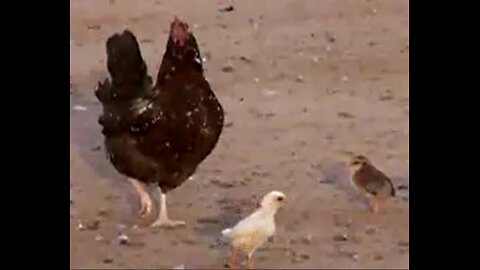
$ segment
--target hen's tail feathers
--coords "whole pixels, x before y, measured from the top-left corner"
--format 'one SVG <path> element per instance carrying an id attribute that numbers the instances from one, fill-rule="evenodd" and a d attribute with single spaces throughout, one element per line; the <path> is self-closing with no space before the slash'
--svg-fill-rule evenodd
<path id="1" fill-rule="evenodd" d="M 141 54 L 137 40 L 133 33 L 126 29 L 123 33 L 113 35 L 106 41 L 107 59 L 107 67 L 111 77 L 112 83 L 107 80 L 99 84 L 96 94 L 99 100 L 103 103 L 108 102 L 114 99 L 128 99 L 138 95 L 141 90 L 145 89 L 146 83 L 151 82 L 151 78 L 147 74 L 147 68 Z"/>

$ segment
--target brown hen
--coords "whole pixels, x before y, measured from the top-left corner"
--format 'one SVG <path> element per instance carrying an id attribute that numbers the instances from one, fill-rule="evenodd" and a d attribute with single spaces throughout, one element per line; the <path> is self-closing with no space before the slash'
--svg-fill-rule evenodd
<path id="1" fill-rule="evenodd" d="M 171 25 L 169 37 L 155 86 L 147 72 L 147 67 L 142 57 L 136 37 L 127 29 L 121 34 L 114 34 L 107 41 L 107 64 L 111 79 L 98 84 L 96 95 L 103 105 L 103 115 L 98 119 L 103 128 L 102 132 L 105 138 L 105 144 L 111 163 L 121 173 L 127 176 L 140 197 L 142 206 L 140 212 L 143 217 L 148 215 L 152 208 L 152 201 L 148 193 L 140 182 L 157 185 L 160 196 L 160 215 L 151 226 L 167 226 L 171 227 L 185 224 L 185 222 L 170 220 L 167 213 L 166 194 L 180 185 L 191 176 L 199 165 L 212 151 L 218 142 L 224 123 L 224 112 L 222 107 L 204 76 L 202 62 L 196 39 L 188 29 L 187 24 L 175 18 Z"/>

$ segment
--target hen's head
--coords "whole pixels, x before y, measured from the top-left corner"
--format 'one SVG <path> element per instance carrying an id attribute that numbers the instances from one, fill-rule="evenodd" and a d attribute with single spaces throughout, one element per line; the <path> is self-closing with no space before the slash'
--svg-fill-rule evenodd
<path id="1" fill-rule="evenodd" d="M 175 17 L 174 21 L 171 23 L 168 43 L 167 44 L 167 53 L 169 53 L 171 57 L 177 60 L 187 62 L 193 61 L 201 65 L 201 59 L 200 54 L 196 40 L 193 34 L 189 30 L 188 24 L 182 21 Z"/>

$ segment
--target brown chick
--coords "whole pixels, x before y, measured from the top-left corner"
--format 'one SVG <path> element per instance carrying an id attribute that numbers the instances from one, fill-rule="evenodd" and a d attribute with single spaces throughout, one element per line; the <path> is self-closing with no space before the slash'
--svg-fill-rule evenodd
<path id="1" fill-rule="evenodd" d="M 390 197 L 395 197 L 395 189 L 390 178 L 374 166 L 368 158 L 362 155 L 355 155 L 351 160 L 349 164 L 352 173 L 351 180 L 354 187 L 360 192 L 364 194 L 368 197 L 373 197 L 374 204 L 372 210 L 374 214 L 378 213 L 381 202 Z"/>

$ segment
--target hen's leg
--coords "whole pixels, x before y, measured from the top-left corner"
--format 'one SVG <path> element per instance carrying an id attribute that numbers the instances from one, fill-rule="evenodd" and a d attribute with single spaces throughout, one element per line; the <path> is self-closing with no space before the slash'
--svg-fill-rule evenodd
<path id="1" fill-rule="evenodd" d="M 138 180 L 132 178 L 128 178 L 130 182 L 137 192 L 140 197 L 141 207 L 139 211 L 140 217 L 144 218 L 149 215 L 152 209 L 152 202 L 151 198 L 149 194 Z"/>
<path id="2" fill-rule="evenodd" d="M 160 211 L 158 219 L 150 226 L 154 227 L 158 226 L 163 227 L 170 227 L 172 228 L 178 226 L 184 225 L 187 224 L 183 221 L 175 220 L 170 220 L 168 216 L 166 201 L 166 194 L 164 194 L 160 188 L 159 186 L 158 189 L 160 196 Z"/>

